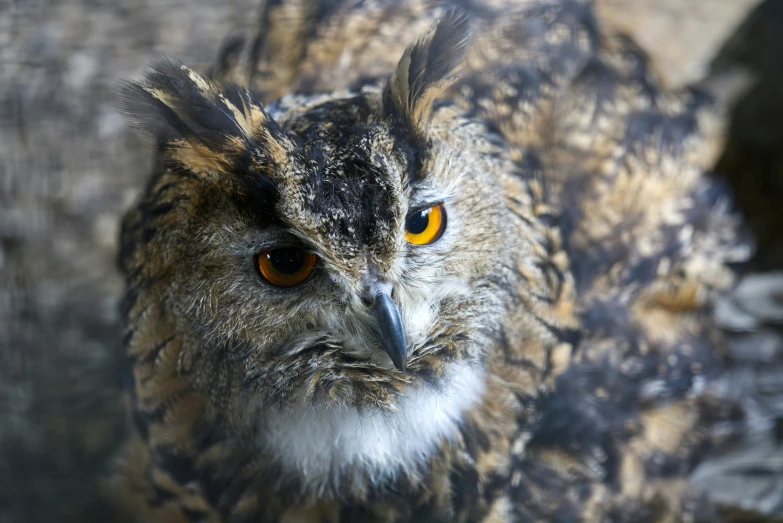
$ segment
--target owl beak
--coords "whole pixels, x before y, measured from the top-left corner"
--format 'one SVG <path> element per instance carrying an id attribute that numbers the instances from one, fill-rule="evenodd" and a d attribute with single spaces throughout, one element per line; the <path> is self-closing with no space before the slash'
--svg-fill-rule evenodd
<path id="1" fill-rule="evenodd" d="M 398 307 L 387 293 L 379 290 L 375 295 L 373 307 L 381 336 L 380 341 L 383 348 L 390 357 L 393 363 L 398 370 L 404 372 L 407 358 L 407 347 L 404 331 L 400 317 Z"/>

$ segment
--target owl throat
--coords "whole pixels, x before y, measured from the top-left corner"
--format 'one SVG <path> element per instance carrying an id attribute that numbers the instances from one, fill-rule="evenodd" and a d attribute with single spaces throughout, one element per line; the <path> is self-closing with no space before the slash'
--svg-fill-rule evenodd
<path id="1" fill-rule="evenodd" d="M 310 492 L 320 494 L 339 489 L 343 483 L 368 482 L 375 485 L 394 480 L 400 475 L 408 475 L 426 467 L 428 460 L 439 450 L 459 436 L 461 423 L 465 413 L 480 402 L 485 390 L 485 371 L 479 366 L 457 362 L 450 364 L 442 382 L 436 387 L 424 384 L 412 385 L 404 392 L 395 410 L 345 408 L 317 409 L 304 406 L 273 413 L 267 418 L 261 445 L 265 451 L 276 457 L 286 472 L 295 475 Z"/>

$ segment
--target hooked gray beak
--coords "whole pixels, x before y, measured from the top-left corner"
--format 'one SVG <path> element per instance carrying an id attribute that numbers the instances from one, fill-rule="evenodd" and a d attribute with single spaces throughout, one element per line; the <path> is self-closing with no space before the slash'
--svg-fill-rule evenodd
<path id="1" fill-rule="evenodd" d="M 407 356 L 407 347 L 404 330 L 402 325 L 398 308 L 389 295 L 385 291 L 378 290 L 374 297 L 373 309 L 376 317 L 381 337 L 380 341 L 383 348 L 390 357 L 393 363 L 397 369 L 403 372 L 405 371 Z"/>

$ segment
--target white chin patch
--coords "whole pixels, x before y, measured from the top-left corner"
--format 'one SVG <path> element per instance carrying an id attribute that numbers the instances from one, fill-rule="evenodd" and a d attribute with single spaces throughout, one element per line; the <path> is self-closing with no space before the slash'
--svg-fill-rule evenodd
<path id="1" fill-rule="evenodd" d="M 266 419 L 264 450 L 277 457 L 287 472 L 297 474 L 311 491 L 319 492 L 338 488 L 337 481 L 342 474 L 367 476 L 373 484 L 390 479 L 402 471 L 414 471 L 426 461 L 443 441 L 455 437 L 463 413 L 479 401 L 484 391 L 484 374 L 481 369 L 456 362 L 450 366 L 439 389 L 426 386 L 410 387 L 398 404 L 395 413 L 374 409 L 360 412 L 357 408 L 315 409 L 302 407 L 272 414 Z"/>

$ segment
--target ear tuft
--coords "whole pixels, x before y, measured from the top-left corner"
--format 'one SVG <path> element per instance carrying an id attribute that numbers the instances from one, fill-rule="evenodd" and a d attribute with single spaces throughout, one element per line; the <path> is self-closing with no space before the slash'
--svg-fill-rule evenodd
<path id="1" fill-rule="evenodd" d="M 470 27 L 467 15 L 461 9 L 452 9 L 442 17 L 428 34 L 407 48 L 384 91 L 383 100 L 384 115 L 403 128 L 408 137 L 416 141 L 423 137 L 431 113 L 433 101 L 457 78 L 455 72 L 460 64 L 464 55 L 470 39 Z"/>
<path id="2" fill-rule="evenodd" d="M 181 64 L 164 59 L 154 64 L 141 82 L 122 82 L 118 91 L 117 106 L 143 132 L 156 138 L 161 144 L 165 153 L 196 171 L 230 169 L 234 164 L 233 159 L 250 154 L 257 160 L 256 164 L 278 164 L 284 162 L 287 139 L 277 125 L 247 90 L 233 86 L 222 87 Z"/>

